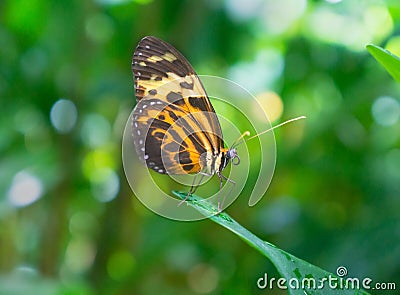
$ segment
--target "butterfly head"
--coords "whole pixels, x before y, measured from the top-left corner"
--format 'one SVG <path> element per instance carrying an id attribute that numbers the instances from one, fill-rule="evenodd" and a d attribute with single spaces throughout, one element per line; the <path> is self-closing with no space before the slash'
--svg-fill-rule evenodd
<path id="1" fill-rule="evenodd" d="M 236 149 L 234 148 L 230 148 L 232 149 L 227 149 L 217 157 L 220 159 L 216 161 L 216 170 L 217 168 L 220 173 L 223 169 L 225 169 L 229 162 L 231 160 L 233 165 L 237 165 L 240 164 L 240 159 Z"/>
<path id="2" fill-rule="evenodd" d="M 227 151 L 226 157 L 228 161 L 231 160 L 233 165 L 239 165 L 240 163 L 240 158 L 237 152 L 236 148 L 232 148 Z"/>

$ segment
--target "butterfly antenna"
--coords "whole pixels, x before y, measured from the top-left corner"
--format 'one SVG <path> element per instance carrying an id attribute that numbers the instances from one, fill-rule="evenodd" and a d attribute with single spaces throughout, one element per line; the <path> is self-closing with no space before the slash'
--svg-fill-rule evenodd
<path id="1" fill-rule="evenodd" d="M 242 139 L 246 136 L 249 136 L 250 134 L 250 132 L 249 131 L 245 131 L 240 137 L 236 139 L 234 143 L 233 142 L 232 147 L 233 149 L 236 145 L 237 146 L 241 139 Z"/>
<path id="2" fill-rule="evenodd" d="M 238 142 L 245 136 L 251 135 L 249 131 L 244 132 L 235 142 L 232 147 L 233 148 L 243 143 L 260 136 L 261 135 L 271 131 L 288 123 L 302 119 L 304 119 L 307 117 L 305 116 L 301 116 L 294 118 L 281 123 L 268 129 L 250 137 L 241 142 Z"/>

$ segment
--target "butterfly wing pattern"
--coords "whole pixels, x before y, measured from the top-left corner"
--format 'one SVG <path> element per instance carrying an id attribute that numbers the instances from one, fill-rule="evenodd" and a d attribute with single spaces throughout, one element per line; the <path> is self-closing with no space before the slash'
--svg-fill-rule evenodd
<path id="1" fill-rule="evenodd" d="M 169 44 L 153 36 L 143 37 L 139 43 L 133 56 L 132 64 L 137 102 L 132 119 L 132 131 L 135 148 L 140 160 L 145 163 L 148 167 L 161 174 L 186 174 L 206 171 L 210 174 L 219 173 L 227 164 L 227 150 L 224 146 L 220 124 L 202 83 L 192 67 L 183 55 Z"/>

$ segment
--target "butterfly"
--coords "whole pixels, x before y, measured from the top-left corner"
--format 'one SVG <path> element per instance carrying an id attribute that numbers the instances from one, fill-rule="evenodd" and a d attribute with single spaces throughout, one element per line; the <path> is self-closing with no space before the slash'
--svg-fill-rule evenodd
<path id="1" fill-rule="evenodd" d="M 135 149 L 140 160 L 146 164 L 148 168 L 162 174 L 199 174 L 211 176 L 216 174 L 219 178 L 221 188 L 223 179 L 235 184 L 221 173 L 231 161 L 235 166 L 241 162 L 236 148 L 225 148 L 220 123 L 204 87 L 192 66 L 182 54 L 170 44 L 153 36 L 148 36 L 141 39 L 133 55 L 132 65 L 137 103 L 133 112 L 132 123 L 132 132 Z M 196 187 L 194 182 L 188 194 L 193 193 Z"/>
<path id="2" fill-rule="evenodd" d="M 171 45 L 164 41 L 153 36 L 147 36 L 140 40 L 132 58 L 132 68 L 134 77 L 135 93 L 137 103 L 132 114 L 132 132 L 135 149 L 140 160 L 149 168 L 161 174 L 177 175 L 192 174 L 207 176 L 217 175 L 220 181 L 220 192 L 224 180 L 231 183 L 234 187 L 235 182 L 222 174 L 222 172 L 230 162 L 234 165 L 240 164 L 240 158 L 236 149 L 243 137 L 251 134 L 247 131 L 242 134 L 229 149 L 225 147 L 220 123 L 204 87 L 194 69 L 183 55 Z M 282 125 L 306 117 L 302 116 L 287 121 L 270 128 L 247 139 L 246 142 Z M 197 187 L 195 178 L 187 196 L 193 193 Z"/>

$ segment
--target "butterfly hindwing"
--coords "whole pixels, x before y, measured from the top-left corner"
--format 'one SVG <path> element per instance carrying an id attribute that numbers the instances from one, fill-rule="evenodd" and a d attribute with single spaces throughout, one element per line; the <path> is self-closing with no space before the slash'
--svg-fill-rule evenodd
<path id="1" fill-rule="evenodd" d="M 215 154 L 220 152 L 223 147 L 222 134 L 220 124 L 202 83 L 185 57 L 169 44 L 157 38 L 150 36 L 142 39 L 137 47 L 133 57 L 132 66 L 135 82 L 137 104 L 135 108 L 133 119 L 133 133 L 136 150 L 140 158 L 145 161 L 148 167 L 160 173 L 176 174 L 195 173 L 201 170 L 200 156 L 207 152 Z"/>

